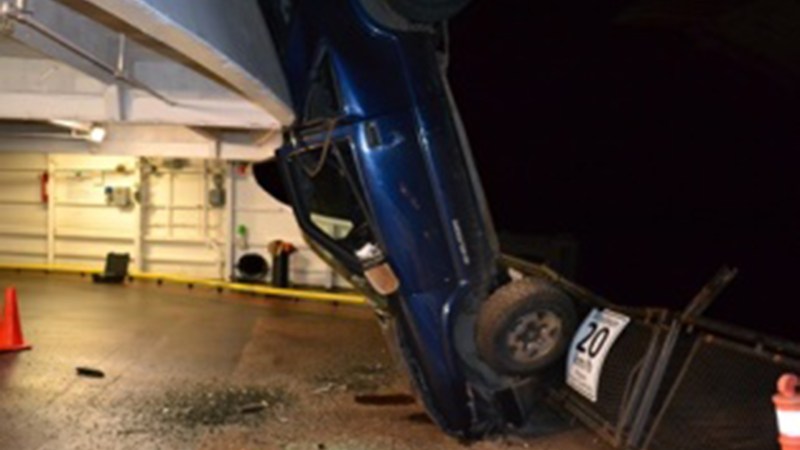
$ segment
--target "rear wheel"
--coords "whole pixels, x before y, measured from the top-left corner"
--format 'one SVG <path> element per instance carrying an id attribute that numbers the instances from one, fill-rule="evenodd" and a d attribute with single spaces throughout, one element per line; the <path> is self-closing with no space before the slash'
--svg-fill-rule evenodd
<path id="1" fill-rule="evenodd" d="M 386 0 L 392 9 L 413 22 L 430 23 L 437 22 L 449 19 L 465 7 L 472 0 Z"/>
<path id="2" fill-rule="evenodd" d="M 554 286 L 544 280 L 524 279 L 514 281 L 500 288 L 483 303 L 477 321 L 477 344 L 479 355 L 493 369 L 504 374 L 527 374 L 543 369 L 554 362 L 564 354 L 576 326 L 576 314 L 570 299 Z"/>

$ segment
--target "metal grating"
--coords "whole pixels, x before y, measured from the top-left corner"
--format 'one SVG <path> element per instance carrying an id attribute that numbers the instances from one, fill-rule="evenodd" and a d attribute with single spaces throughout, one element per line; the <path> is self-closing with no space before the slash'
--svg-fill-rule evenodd
<path id="1" fill-rule="evenodd" d="M 605 362 L 601 378 L 597 402 L 594 406 L 599 415 L 611 423 L 618 423 L 622 409 L 632 382 L 631 376 L 636 372 L 635 368 L 644 357 L 650 342 L 654 337 L 654 330 L 649 326 L 638 323 L 632 322 L 620 337 Z"/>
<path id="2" fill-rule="evenodd" d="M 800 345 L 763 335 L 753 331 L 697 317 L 693 302 L 680 319 L 662 310 L 627 308 L 616 306 L 542 268 L 506 257 L 509 265 L 527 273 L 547 278 L 575 297 L 585 308 L 602 307 L 621 310 L 633 319 L 613 347 L 604 364 L 596 403 L 590 402 L 565 385 L 550 392 L 549 403 L 580 420 L 616 448 L 644 450 L 778 450 L 778 430 L 772 398 L 779 377 L 786 372 L 800 373 Z M 714 279 L 706 288 L 714 294 Z"/>
<path id="3" fill-rule="evenodd" d="M 622 433 L 631 419 L 632 408 L 637 401 L 634 387 L 641 376 L 646 377 L 641 381 L 647 381 L 650 369 L 646 363 L 648 351 L 653 352 L 662 336 L 660 327 L 633 320 L 619 337 L 605 361 L 599 385 L 598 398 L 597 403 L 592 403 L 565 385 L 559 393 L 564 406 L 590 427 L 600 431 L 601 435 L 614 445 L 619 445 Z"/>
<path id="4" fill-rule="evenodd" d="M 708 449 L 761 450 L 777 449 L 777 427 L 771 398 L 775 390 L 775 384 L 780 375 L 788 371 L 797 370 L 798 362 L 786 359 L 777 361 L 748 347 L 708 335 L 697 341 L 692 355 L 688 358 L 681 374 L 675 382 L 658 415 L 644 448 L 648 450 L 704 450 Z"/>

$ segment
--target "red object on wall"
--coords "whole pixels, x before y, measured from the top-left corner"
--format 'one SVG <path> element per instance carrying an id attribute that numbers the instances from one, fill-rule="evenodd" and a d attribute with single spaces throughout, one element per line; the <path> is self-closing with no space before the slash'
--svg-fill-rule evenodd
<path id="1" fill-rule="evenodd" d="M 48 187 L 49 181 L 49 173 L 46 171 L 41 174 L 40 180 L 40 189 L 41 199 L 42 203 L 48 203 L 49 199 Z"/>
<path id="2" fill-rule="evenodd" d="M 285 241 L 279 240 L 274 240 L 267 244 L 267 248 L 270 254 L 277 256 L 283 254 L 291 255 L 291 254 L 296 252 L 297 248 L 292 244 Z"/>

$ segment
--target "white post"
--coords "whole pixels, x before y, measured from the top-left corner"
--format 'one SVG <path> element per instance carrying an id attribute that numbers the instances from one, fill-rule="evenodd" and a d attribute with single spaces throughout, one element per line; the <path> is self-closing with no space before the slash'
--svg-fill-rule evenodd
<path id="1" fill-rule="evenodd" d="M 143 257 L 144 259 L 143 242 L 143 238 L 144 226 L 143 222 L 145 205 L 147 201 L 146 188 L 142 171 L 142 158 L 135 158 L 134 184 L 138 187 L 139 196 L 138 201 L 134 205 L 134 232 L 133 243 L 134 241 L 133 251 L 134 269 L 138 272 L 142 272 L 144 269 Z"/>
<path id="2" fill-rule="evenodd" d="M 208 178 L 209 174 L 209 169 L 207 160 L 203 159 L 201 179 L 200 208 L 201 212 L 200 223 L 200 234 L 205 242 L 210 242 L 209 231 L 209 209 L 208 200 L 209 182 Z"/>
<path id="3" fill-rule="evenodd" d="M 175 174 L 171 169 L 168 173 L 169 173 L 169 190 L 167 210 L 168 216 L 168 221 L 167 225 L 168 231 L 168 236 L 173 238 L 174 208 L 174 196 Z"/>
<path id="4" fill-rule="evenodd" d="M 47 186 L 48 199 L 47 200 L 47 264 L 54 264 L 55 260 L 55 241 L 56 219 L 56 164 L 52 155 L 47 155 L 47 168 L 49 176 Z"/>
<path id="5" fill-rule="evenodd" d="M 225 268 L 227 273 L 223 276 L 231 281 L 234 273 L 235 245 L 236 207 L 237 198 L 236 193 L 236 184 L 235 175 L 236 177 L 235 163 L 229 162 L 226 165 L 226 178 L 225 182 L 226 198 L 224 213 L 224 237 L 225 259 Z"/>

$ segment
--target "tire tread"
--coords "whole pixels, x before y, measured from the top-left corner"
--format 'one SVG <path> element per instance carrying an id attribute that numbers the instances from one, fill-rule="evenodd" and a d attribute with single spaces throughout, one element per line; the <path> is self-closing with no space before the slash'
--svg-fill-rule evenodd
<path id="1" fill-rule="evenodd" d="M 575 327 L 576 313 L 568 297 L 554 286 L 543 280 L 527 278 L 509 283 L 499 288 L 482 304 L 476 323 L 476 343 L 480 357 L 494 369 L 502 373 L 517 374 L 529 373 L 545 367 L 561 356 L 567 345 L 566 341 Z M 497 338 L 503 327 L 507 326 L 519 313 L 535 309 L 536 305 L 540 308 L 554 310 L 562 319 L 563 337 L 556 350 L 544 356 L 541 361 L 525 366 L 507 360 L 497 351 Z"/>

